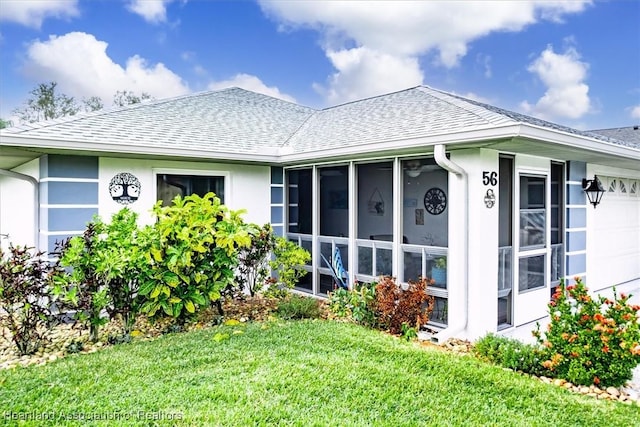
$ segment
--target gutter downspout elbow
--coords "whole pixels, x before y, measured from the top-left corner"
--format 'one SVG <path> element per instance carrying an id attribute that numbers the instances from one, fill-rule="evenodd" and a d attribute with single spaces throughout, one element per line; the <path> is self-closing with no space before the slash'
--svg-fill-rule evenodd
<path id="1" fill-rule="evenodd" d="M 463 246 L 462 250 L 463 258 L 462 264 L 464 269 L 463 278 L 462 296 L 464 308 L 462 318 L 455 319 L 447 328 L 434 335 L 432 340 L 436 342 L 443 342 L 467 329 L 468 321 L 469 300 L 468 296 L 469 276 L 469 247 L 468 224 L 469 220 L 468 175 L 463 168 L 446 157 L 446 147 L 442 144 L 434 145 L 434 158 L 437 164 L 449 172 L 454 173 L 463 183 L 464 204 L 463 211 L 463 226 L 461 231 L 463 234 Z"/>
<path id="2" fill-rule="evenodd" d="M 34 191 L 34 236 L 34 245 L 36 253 L 39 251 L 39 232 L 40 218 L 39 211 L 40 213 L 39 204 L 39 181 L 31 176 L 24 174 L 4 169 L 0 169 L 0 176 L 6 176 L 29 182 L 33 185 Z"/>

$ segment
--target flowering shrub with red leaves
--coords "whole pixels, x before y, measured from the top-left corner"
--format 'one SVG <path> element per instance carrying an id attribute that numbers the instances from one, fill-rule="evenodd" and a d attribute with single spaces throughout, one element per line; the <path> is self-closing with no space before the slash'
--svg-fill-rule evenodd
<path id="1" fill-rule="evenodd" d="M 386 330 L 393 334 L 403 334 L 403 323 L 405 329 L 415 327 L 416 332 L 420 326 L 428 322 L 430 313 L 433 310 L 434 298 L 426 293 L 426 289 L 430 281 L 424 278 L 418 281 L 409 281 L 407 289 L 403 289 L 396 284 L 395 280 L 391 277 L 383 277 L 379 283 L 375 286 L 375 311 L 379 327 L 383 330 Z"/>
<path id="2" fill-rule="evenodd" d="M 586 287 L 580 278 L 575 278 L 575 284 L 567 286 L 562 281 L 549 305 L 550 323 L 545 334 L 541 333 L 539 326 L 533 333 L 542 347 L 543 365 L 554 377 L 563 378 L 573 383 L 582 385 L 619 386 L 631 379 L 633 370 L 640 362 L 640 327 L 639 318 L 640 306 L 629 304 L 629 296 L 622 293 L 618 295 L 614 288 L 613 300 L 599 296 L 595 297 L 590 296 Z"/>

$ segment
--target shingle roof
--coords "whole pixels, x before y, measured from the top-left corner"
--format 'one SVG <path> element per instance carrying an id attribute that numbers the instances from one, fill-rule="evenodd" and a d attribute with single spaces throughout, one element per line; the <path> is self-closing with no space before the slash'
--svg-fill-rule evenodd
<path id="1" fill-rule="evenodd" d="M 407 139 L 463 131 L 467 131 L 493 127 L 502 124 L 517 123 L 513 120 L 491 111 L 471 105 L 451 96 L 427 87 L 423 86 L 353 102 L 319 111 L 312 115 L 291 139 L 290 144 L 295 152 L 303 152 L 318 149 L 327 149 L 387 141 Z"/>
<path id="2" fill-rule="evenodd" d="M 66 139 L 79 142 L 131 145 L 240 153 L 254 153 L 266 148 L 276 148 L 286 143 L 289 138 L 315 110 L 271 97 L 238 88 L 231 88 L 207 92 L 98 112 L 81 114 L 60 119 L 4 129 L 7 134 L 22 134 L 35 138 Z"/>
<path id="3" fill-rule="evenodd" d="M 585 132 L 530 117 L 425 86 L 419 86 L 401 91 L 317 110 L 239 88 L 212 91 L 92 113 L 86 113 L 61 119 L 3 129 L 1 135 L 21 135 L 27 137 L 84 143 L 200 151 L 220 155 L 225 153 L 240 154 L 274 154 L 278 148 L 287 147 L 287 152 L 308 153 L 323 149 L 354 147 L 368 144 L 495 128 L 502 126 L 525 124 L 585 137 L 640 150 L 639 131 L 617 130 Z"/>
<path id="4" fill-rule="evenodd" d="M 583 131 L 550 122 L 530 116 L 496 107 L 491 105 L 449 94 L 451 96 L 458 98 L 466 102 L 497 113 L 503 116 L 511 118 L 520 123 L 524 123 L 549 129 L 586 137 L 638 149 L 638 145 L 628 139 L 622 138 L 622 134 L 617 135 L 613 134 L 602 133 L 598 131 Z"/>
<path id="5" fill-rule="evenodd" d="M 592 133 L 602 135 L 606 137 L 613 138 L 620 141 L 624 141 L 632 147 L 640 149 L 640 126 L 629 126 L 631 127 L 615 128 L 594 130 L 590 131 Z"/>

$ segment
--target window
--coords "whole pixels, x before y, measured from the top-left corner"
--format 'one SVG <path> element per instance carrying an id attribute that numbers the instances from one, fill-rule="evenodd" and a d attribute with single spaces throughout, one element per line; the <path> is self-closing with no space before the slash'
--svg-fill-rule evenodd
<path id="1" fill-rule="evenodd" d="M 195 175 L 157 174 L 157 199 L 163 201 L 163 206 L 169 206 L 177 195 L 182 197 L 194 194 L 202 196 L 210 192 L 214 193 L 220 198 L 222 203 L 224 203 L 224 184 L 225 178 L 221 176 Z"/>
<path id="2" fill-rule="evenodd" d="M 524 175 L 520 177 L 520 249 L 533 249 L 545 246 L 546 238 L 546 217 L 545 194 L 545 177 L 540 177 Z"/>
<path id="3" fill-rule="evenodd" d="M 546 287 L 545 274 L 547 239 L 546 233 L 547 221 L 546 198 L 546 178 L 542 176 L 520 175 L 520 197 L 519 202 L 520 234 L 520 254 L 518 266 L 519 273 L 518 278 L 518 289 L 520 292 Z"/>
<path id="4" fill-rule="evenodd" d="M 521 257 L 519 260 L 519 291 L 521 292 L 533 289 L 540 288 L 545 286 L 545 255 L 538 255 L 536 256 Z"/>

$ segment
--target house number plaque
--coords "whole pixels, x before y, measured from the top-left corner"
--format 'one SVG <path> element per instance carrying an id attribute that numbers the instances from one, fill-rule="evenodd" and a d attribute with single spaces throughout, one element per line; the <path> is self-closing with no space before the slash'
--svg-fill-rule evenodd
<path id="1" fill-rule="evenodd" d="M 482 175 L 483 185 L 486 186 L 496 186 L 498 183 L 498 173 L 495 171 L 483 171 Z M 490 209 L 495 205 L 496 197 L 492 188 L 488 188 L 486 192 L 484 199 L 484 203 L 486 208 Z"/>

